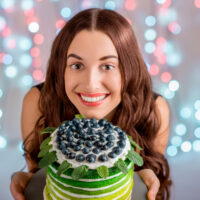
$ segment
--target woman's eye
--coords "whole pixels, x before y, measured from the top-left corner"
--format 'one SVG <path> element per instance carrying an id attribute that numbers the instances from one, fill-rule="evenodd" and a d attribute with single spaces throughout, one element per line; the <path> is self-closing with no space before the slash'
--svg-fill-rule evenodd
<path id="1" fill-rule="evenodd" d="M 69 66 L 73 69 L 80 69 L 81 67 L 81 65 L 79 64 L 73 64 Z"/>
<path id="2" fill-rule="evenodd" d="M 114 67 L 115 66 L 109 65 L 104 65 L 102 68 L 105 70 L 112 70 Z"/>

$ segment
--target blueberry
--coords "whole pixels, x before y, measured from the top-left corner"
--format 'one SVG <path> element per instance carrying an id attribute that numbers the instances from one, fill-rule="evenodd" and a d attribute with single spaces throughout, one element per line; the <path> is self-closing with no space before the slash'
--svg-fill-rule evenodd
<path id="1" fill-rule="evenodd" d="M 94 118 L 91 118 L 90 121 L 92 124 L 96 124 L 97 122 L 98 121 Z"/>
<path id="2" fill-rule="evenodd" d="M 107 139 L 103 136 L 100 136 L 99 140 L 102 142 L 105 142 L 106 140 Z"/>
<path id="3" fill-rule="evenodd" d="M 75 138 L 78 139 L 82 136 L 81 135 L 77 133 L 77 134 L 74 135 Z"/>
<path id="4" fill-rule="evenodd" d="M 75 123 L 75 125 L 80 123 L 80 120 L 77 118 L 73 118 L 72 121 L 74 125 Z"/>
<path id="5" fill-rule="evenodd" d="M 68 142 L 72 142 L 74 139 L 72 136 L 68 136 L 67 139 Z"/>
<path id="6" fill-rule="evenodd" d="M 109 156 L 107 157 L 114 158 L 117 156 L 114 152 L 111 152 L 107 155 Z"/>
<path id="7" fill-rule="evenodd" d="M 114 146 L 114 143 L 112 142 L 107 142 L 107 144 L 106 144 L 109 148 Z"/>
<path id="8" fill-rule="evenodd" d="M 118 141 L 117 143 L 120 148 L 124 148 L 126 145 L 126 140 L 121 140 L 123 141 Z"/>
<path id="9" fill-rule="evenodd" d="M 108 135 L 106 139 L 107 141 L 111 141 L 115 139 L 114 135 Z"/>
<path id="10" fill-rule="evenodd" d="M 70 153 L 70 149 L 67 148 L 67 149 L 62 150 L 62 152 L 64 155 L 68 155 Z"/>
<path id="11" fill-rule="evenodd" d="M 86 157 L 82 154 L 80 154 L 76 156 L 76 160 L 80 162 L 83 162 L 85 158 Z"/>
<path id="12" fill-rule="evenodd" d="M 108 150 L 110 147 L 106 145 L 103 145 L 101 148 L 101 150 Z"/>
<path id="13" fill-rule="evenodd" d="M 118 138 L 121 140 L 126 140 L 126 135 L 120 135 Z"/>
<path id="14" fill-rule="evenodd" d="M 66 127 L 72 125 L 72 121 L 67 120 L 67 121 L 64 122 L 64 124 Z"/>
<path id="15" fill-rule="evenodd" d="M 86 118 L 82 118 L 81 121 L 82 122 L 84 123 L 88 120 Z"/>
<path id="16" fill-rule="evenodd" d="M 65 133 L 62 131 L 58 131 L 57 134 L 59 136 L 61 136 Z"/>
<path id="17" fill-rule="evenodd" d="M 112 134 L 113 130 L 109 128 L 105 128 L 107 129 L 104 129 L 104 132 L 107 134 Z"/>
<path id="18" fill-rule="evenodd" d="M 71 152 L 66 156 L 70 159 L 74 159 L 76 155 L 75 153 Z"/>
<path id="19" fill-rule="evenodd" d="M 98 148 L 93 148 L 92 152 L 96 154 L 98 154 L 102 151 Z"/>
<path id="20" fill-rule="evenodd" d="M 106 124 L 106 120 L 104 119 L 100 119 L 98 122 L 98 123 L 100 126 L 104 126 Z"/>
<path id="21" fill-rule="evenodd" d="M 67 130 L 66 135 L 67 136 L 71 136 L 72 137 L 74 135 L 72 131 L 71 130 Z"/>
<path id="22" fill-rule="evenodd" d="M 119 128 L 121 127 L 116 127 L 113 129 L 119 133 L 120 132 L 121 132 L 123 131 Z"/>
<path id="23" fill-rule="evenodd" d="M 69 145 L 72 149 L 73 148 L 77 145 L 75 142 L 70 142 Z"/>
<path id="24" fill-rule="evenodd" d="M 79 122 L 79 124 L 76 124 L 76 128 L 79 130 L 83 129 L 82 128 L 82 126 Z"/>
<path id="25" fill-rule="evenodd" d="M 86 147 L 82 149 L 82 151 L 84 154 L 88 154 L 90 151 L 90 149 Z"/>
<path id="26" fill-rule="evenodd" d="M 99 161 L 104 162 L 108 160 L 108 157 L 104 154 L 103 154 L 99 156 L 98 159 Z"/>
<path id="27" fill-rule="evenodd" d="M 89 138 L 88 137 L 85 133 L 81 135 L 81 138 L 85 140 Z"/>
<path id="28" fill-rule="evenodd" d="M 87 147 L 92 147 L 93 145 L 94 144 L 90 141 L 86 141 L 85 144 Z"/>
<path id="29" fill-rule="evenodd" d="M 80 139 L 77 141 L 77 144 L 82 145 L 80 144 L 84 144 L 84 140 Z"/>
<path id="30" fill-rule="evenodd" d="M 66 148 L 67 146 L 65 142 L 63 140 L 60 144 L 62 148 Z"/>
<path id="31" fill-rule="evenodd" d="M 94 163 L 96 160 L 96 156 L 94 154 L 90 154 L 86 156 L 86 160 L 91 163 Z"/>
<path id="32" fill-rule="evenodd" d="M 77 145 L 76 146 L 75 145 L 73 149 L 75 150 L 73 151 L 80 151 L 81 150 L 81 146 Z"/>
<path id="33" fill-rule="evenodd" d="M 103 142 L 99 141 L 98 140 L 97 145 L 98 147 L 102 147 L 103 146 Z"/>
<path id="34" fill-rule="evenodd" d="M 59 150 L 62 150 L 62 147 L 59 143 L 57 146 Z"/>
<path id="35" fill-rule="evenodd" d="M 87 128 L 91 127 L 91 125 L 89 121 L 86 121 L 83 127 L 83 128 Z"/>
<path id="36" fill-rule="evenodd" d="M 60 136 L 57 136 L 56 138 L 56 142 L 59 142 L 63 140 L 64 138 Z"/>
<path id="37" fill-rule="evenodd" d="M 95 130 L 94 129 L 88 128 L 87 133 L 89 135 L 94 135 L 95 134 Z"/>
<path id="38" fill-rule="evenodd" d="M 93 135 L 91 137 L 90 135 L 90 140 L 94 141 L 97 140 L 97 136 Z"/>
<path id="39" fill-rule="evenodd" d="M 123 150 L 119 147 L 114 147 L 112 150 L 115 154 L 119 155 L 122 151 Z"/>

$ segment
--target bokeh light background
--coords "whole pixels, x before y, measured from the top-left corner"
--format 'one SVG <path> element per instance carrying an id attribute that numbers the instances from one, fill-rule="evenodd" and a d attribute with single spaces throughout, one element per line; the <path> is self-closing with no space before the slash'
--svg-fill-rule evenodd
<path id="1" fill-rule="evenodd" d="M 170 136 L 168 146 L 166 153 L 170 164 L 174 184 L 172 188 L 172 199 L 183 199 L 197 200 L 199 196 L 198 192 L 197 181 L 200 177 L 198 170 L 200 166 L 199 155 L 200 157 L 200 93 L 199 88 L 200 82 L 199 78 L 200 74 L 200 42 L 199 38 L 200 32 L 200 0 L 107 0 L 0 0 L 0 154 L 1 158 L 0 171 L 0 176 L 1 196 L 3 200 L 11 199 L 8 188 L 11 173 L 22 168 L 25 162 L 22 156 L 20 125 L 20 118 L 23 96 L 32 86 L 45 80 L 46 67 L 50 53 L 51 44 L 55 37 L 69 19 L 75 14 L 81 10 L 92 7 L 97 7 L 115 10 L 121 13 L 132 25 L 136 34 L 142 53 L 153 81 L 154 90 L 166 98 L 171 108 L 171 117 Z"/>

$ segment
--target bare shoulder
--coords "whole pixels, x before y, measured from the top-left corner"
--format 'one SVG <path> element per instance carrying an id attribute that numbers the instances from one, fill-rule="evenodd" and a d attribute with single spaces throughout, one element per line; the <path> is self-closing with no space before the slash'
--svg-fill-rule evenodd
<path id="1" fill-rule="evenodd" d="M 168 141 L 170 121 L 170 109 L 168 104 L 164 98 L 160 96 L 156 99 L 155 105 L 156 103 L 156 109 L 158 114 L 158 118 L 160 122 L 160 127 L 156 135 L 156 137 L 154 143 L 156 149 L 163 154 L 165 153 L 166 148 Z"/>
<path id="2" fill-rule="evenodd" d="M 40 92 L 37 88 L 33 87 L 28 91 L 24 97 L 23 101 L 21 117 L 21 122 L 22 136 L 24 140 L 33 129 L 38 118 L 40 117 L 41 113 L 40 113 L 38 104 L 40 96 Z"/>

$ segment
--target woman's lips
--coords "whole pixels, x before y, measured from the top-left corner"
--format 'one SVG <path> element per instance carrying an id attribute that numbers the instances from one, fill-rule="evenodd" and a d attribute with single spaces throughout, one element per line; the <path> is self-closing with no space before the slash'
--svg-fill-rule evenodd
<path id="1" fill-rule="evenodd" d="M 87 106 L 98 106 L 102 104 L 105 99 L 106 99 L 109 94 L 105 93 L 98 93 L 92 94 L 78 93 L 78 95 L 82 103 Z"/>

